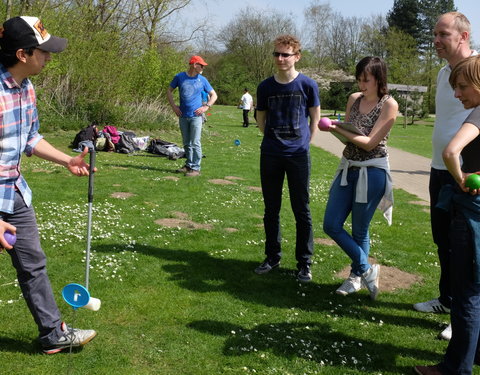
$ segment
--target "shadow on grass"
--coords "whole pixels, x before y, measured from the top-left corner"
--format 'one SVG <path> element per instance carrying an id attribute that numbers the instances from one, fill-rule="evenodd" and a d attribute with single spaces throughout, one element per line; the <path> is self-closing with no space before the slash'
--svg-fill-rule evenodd
<path id="1" fill-rule="evenodd" d="M 173 164 L 172 163 L 171 168 L 164 168 L 148 166 L 136 165 L 129 164 L 115 163 L 103 163 L 101 167 L 105 169 L 110 168 L 116 168 L 133 169 L 137 169 L 145 171 L 152 171 L 168 173 L 175 173 L 175 170 L 178 169 L 180 164 Z"/>
<path id="2" fill-rule="evenodd" d="M 2 336 L 0 336 L 0 352 L 12 352 L 28 354 L 41 354 L 41 348 L 37 341 L 30 341 L 18 340 Z"/>
<path id="3" fill-rule="evenodd" d="M 366 340 L 332 331 L 329 325 L 316 322 L 288 323 L 261 324 L 252 329 L 222 321 L 205 320 L 191 322 L 188 327 L 197 331 L 211 335 L 225 337 L 223 354 L 227 356 L 239 356 L 258 351 L 267 352 L 290 359 L 298 357 L 316 362 L 320 365 L 346 367 L 364 372 L 373 373 L 373 371 L 393 371 L 403 374 L 412 373 L 412 367 L 400 367 L 395 365 L 398 356 L 414 358 L 420 363 L 439 361 L 438 354 L 429 351 Z"/>
<path id="4" fill-rule="evenodd" d="M 0 336 L 0 352 L 20 353 L 34 355 L 36 354 L 44 356 L 45 355 L 42 351 L 42 347 L 38 340 L 27 341 L 14 339 L 2 336 Z M 72 354 L 82 352 L 84 348 L 83 346 L 79 347 L 72 347 Z M 66 348 L 60 352 L 55 354 L 56 356 L 61 355 L 70 354 L 70 348 Z M 0 370 L 0 374 L 4 374 L 1 372 Z"/>
<path id="5" fill-rule="evenodd" d="M 296 281 L 296 270 L 281 268 L 276 269 L 266 275 L 258 275 L 253 272 L 258 263 L 249 261 L 227 258 L 219 258 L 202 251 L 191 251 L 176 249 L 164 249 L 136 244 L 134 251 L 158 258 L 169 263 L 162 266 L 163 270 L 169 275 L 169 280 L 186 289 L 198 293 L 224 292 L 240 300 L 276 308 L 297 308 L 307 311 L 332 313 L 339 317 L 355 318 L 361 321 L 371 321 L 373 314 L 377 322 L 381 320 L 386 324 L 411 328 L 413 327 L 435 331 L 440 329 L 437 323 L 424 314 L 418 313 L 418 317 L 414 316 L 404 316 L 404 311 L 414 314 L 411 304 L 397 303 L 389 301 L 382 302 L 382 295 L 375 301 L 371 300 L 365 289 L 353 296 L 340 296 L 334 293 L 339 283 L 323 283 L 313 282 L 305 284 Z M 99 252 L 114 253 L 119 245 L 96 245 L 95 250 Z M 401 315 L 385 312 L 392 309 L 402 311 Z"/>

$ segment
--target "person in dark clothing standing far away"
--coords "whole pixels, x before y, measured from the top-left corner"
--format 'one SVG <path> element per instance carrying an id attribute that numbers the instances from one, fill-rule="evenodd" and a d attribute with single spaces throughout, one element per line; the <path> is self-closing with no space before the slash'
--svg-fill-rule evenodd
<path id="1" fill-rule="evenodd" d="M 431 228 L 434 242 L 437 248 L 440 265 L 439 297 L 427 301 L 414 304 L 414 309 L 421 312 L 434 313 L 450 313 L 451 295 L 450 285 L 451 271 L 450 265 L 451 253 L 449 238 L 449 230 L 451 218 L 449 213 L 436 207 L 439 193 L 443 185 L 456 183 L 447 169 L 442 158 L 442 153 L 445 147 L 453 137 L 471 110 L 464 108 L 461 102 L 455 98 L 453 90 L 449 83 L 450 72 L 459 61 L 471 55 L 476 55 L 476 51 L 470 49 L 470 23 L 464 15 L 458 12 L 444 13 L 439 17 L 434 29 L 434 43 L 438 56 L 447 60 L 448 64 L 441 69 L 437 75 L 436 96 L 436 115 L 432 139 L 433 154 L 432 158 L 429 184 Z M 443 339 L 449 340 L 451 336 L 451 328 L 449 324 L 438 336 Z"/>
<path id="2" fill-rule="evenodd" d="M 44 354 L 53 354 L 70 347 L 79 347 L 91 341 L 97 333 L 93 330 L 70 329 L 61 319 L 60 312 L 56 304 L 46 268 L 46 257 L 41 247 L 39 234 L 32 202 L 32 192 L 20 171 L 21 154 L 34 155 L 66 167 L 73 175 L 84 176 L 89 175 L 89 166 L 83 160 L 88 151 L 86 147 L 79 156 L 71 157 L 56 149 L 45 140 L 39 132 L 39 123 L 36 105 L 35 91 L 29 77 L 40 73 L 51 58 L 50 52 L 61 52 L 66 48 L 67 40 L 50 35 L 37 17 L 15 17 L 6 21 L 0 31 L 0 100 L 2 104 L 0 123 L 0 246 L 8 251 L 17 272 L 17 278 L 25 300 L 39 330 L 39 340 Z M 16 233 L 17 240 L 13 247 L 6 242 L 3 235 L 7 230 Z"/>
<path id="3" fill-rule="evenodd" d="M 440 192 L 437 207 L 452 213 L 449 237 L 451 252 L 450 260 L 451 274 L 451 305 L 450 309 L 452 330 L 452 336 L 442 361 L 435 366 L 415 366 L 415 373 L 422 375 L 471 375 L 474 364 L 480 364 L 480 218 L 480 188 L 468 188 L 468 177 L 473 174 L 480 174 L 480 56 L 471 56 L 457 63 L 451 72 L 449 80 L 457 99 L 461 102 L 465 109 L 473 109 L 443 152 L 443 158 L 446 166 L 454 181 L 453 185 L 444 185 Z"/>
<path id="4" fill-rule="evenodd" d="M 280 212 L 284 179 L 287 176 L 291 205 L 296 221 L 296 240 L 295 251 L 298 272 L 297 277 L 300 282 L 308 282 L 312 280 L 311 267 L 311 258 L 313 254 L 313 235 L 312 222 L 309 204 L 309 189 L 311 164 L 309 146 L 320 118 L 320 104 L 319 91 L 316 82 L 295 70 L 295 64 L 301 59 L 301 46 L 298 39 L 290 35 L 282 35 L 275 38 L 273 56 L 277 71 L 275 75 L 261 82 L 257 89 L 257 125 L 264 135 L 261 145 L 260 166 L 261 184 L 265 208 L 264 217 L 264 225 L 266 237 L 265 246 L 266 259 L 254 270 L 258 274 L 264 274 L 279 266 L 282 254 L 281 249 Z"/>
<path id="5" fill-rule="evenodd" d="M 189 69 L 185 72 L 178 73 L 173 79 L 170 84 L 167 91 L 167 97 L 170 105 L 175 113 L 179 118 L 179 123 L 182 136 L 186 159 L 185 165 L 176 171 L 182 173 L 189 177 L 195 177 L 200 175 L 200 167 L 202 159 L 201 135 L 202 129 L 203 119 L 202 115 L 214 104 L 217 99 L 217 95 L 207 79 L 202 75 L 203 69 L 207 64 L 200 56 L 192 56 L 189 62 Z M 181 101 L 179 107 L 174 103 L 173 92 L 178 87 Z M 202 104 L 202 91 L 208 92 L 207 102 Z"/>
<path id="6" fill-rule="evenodd" d="M 380 57 L 365 57 L 357 63 L 355 75 L 360 91 L 350 95 L 347 105 L 345 119 L 359 130 L 360 134 L 354 133 L 332 124 L 326 131 L 336 132 L 345 137 L 347 140 L 341 161 L 330 189 L 328 202 L 325 211 L 323 229 L 342 249 L 351 259 L 351 271 L 349 276 L 336 291 L 337 294 L 346 295 L 359 291 L 363 285 L 367 288 L 372 299 L 376 299 L 379 289 L 379 281 L 380 265 L 376 264 L 371 265 L 368 258 L 370 247 L 369 226 L 377 207 L 382 210 L 390 226 L 392 219 L 393 192 L 388 157 L 387 142 L 388 136 L 397 116 L 398 104 L 388 93 L 387 84 L 387 68 L 385 63 Z M 351 214 L 351 234 L 344 229 L 345 220 Z"/>

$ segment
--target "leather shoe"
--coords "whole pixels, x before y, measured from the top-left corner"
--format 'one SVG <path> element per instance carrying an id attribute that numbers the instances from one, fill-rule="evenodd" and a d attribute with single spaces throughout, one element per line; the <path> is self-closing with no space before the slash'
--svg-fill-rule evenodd
<path id="1" fill-rule="evenodd" d="M 415 366 L 414 369 L 415 373 L 421 375 L 444 375 L 443 373 L 438 365 L 435 365 L 431 366 Z"/>

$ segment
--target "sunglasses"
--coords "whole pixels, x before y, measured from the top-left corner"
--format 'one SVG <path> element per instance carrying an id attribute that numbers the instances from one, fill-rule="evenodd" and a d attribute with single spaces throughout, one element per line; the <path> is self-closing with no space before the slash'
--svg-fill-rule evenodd
<path id="1" fill-rule="evenodd" d="M 292 54 L 286 53 L 274 52 L 271 54 L 275 57 L 280 57 L 280 56 L 284 58 L 288 58 L 292 56 L 297 55 L 297 53 Z"/>

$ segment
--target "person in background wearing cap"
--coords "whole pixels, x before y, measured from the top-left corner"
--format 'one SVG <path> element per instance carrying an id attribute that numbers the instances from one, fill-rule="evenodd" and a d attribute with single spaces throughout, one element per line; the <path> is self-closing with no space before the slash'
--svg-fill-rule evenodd
<path id="1" fill-rule="evenodd" d="M 192 56 L 189 62 L 189 69 L 185 72 L 178 73 L 173 79 L 170 84 L 167 91 L 167 98 L 174 112 L 179 118 L 179 123 L 182 136 L 186 159 L 185 165 L 176 171 L 179 173 L 184 173 L 186 176 L 193 177 L 200 175 L 200 166 L 202 158 L 201 138 L 202 122 L 202 115 L 214 104 L 217 99 L 217 95 L 208 81 L 202 74 L 204 66 L 209 65 L 199 56 Z M 179 88 L 180 100 L 180 105 L 176 106 L 173 96 L 173 92 L 177 87 Z M 208 99 L 206 103 L 202 105 L 202 91 L 208 92 Z"/>
<path id="2" fill-rule="evenodd" d="M 71 329 L 62 321 L 46 270 L 46 257 L 41 247 L 34 209 L 32 205 L 32 193 L 26 181 L 20 173 L 20 157 L 23 152 L 28 156 L 35 155 L 41 158 L 65 166 L 73 175 L 84 176 L 89 175 L 89 165 L 83 160 L 88 151 L 87 147 L 79 156 L 72 157 L 58 150 L 48 143 L 39 133 L 39 123 L 36 105 L 35 91 L 29 77 L 40 73 L 51 58 L 50 53 L 64 51 L 68 40 L 50 35 L 37 17 L 15 17 L 6 21 L 0 29 L 0 101 L 1 105 L 0 134 L 0 246 L 7 250 L 17 271 L 17 277 L 25 300 L 38 327 L 40 343 L 45 354 L 53 354 L 70 347 L 82 346 L 97 336 L 94 330 Z M 7 230 L 16 234 L 16 242 L 13 247 L 7 243 L 3 235 Z"/>

